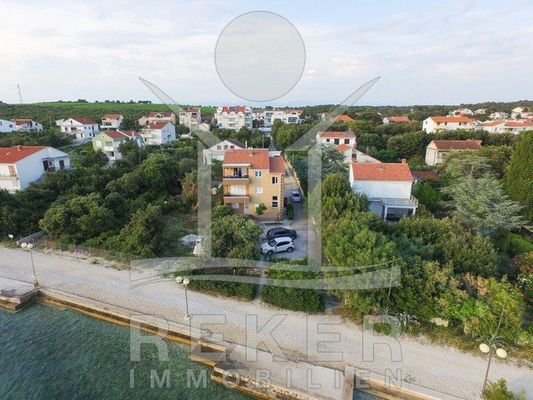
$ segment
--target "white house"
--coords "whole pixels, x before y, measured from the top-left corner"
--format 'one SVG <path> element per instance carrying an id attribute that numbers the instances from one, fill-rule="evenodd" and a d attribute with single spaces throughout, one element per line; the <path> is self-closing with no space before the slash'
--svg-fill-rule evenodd
<path id="1" fill-rule="evenodd" d="M 119 147 L 124 141 L 133 140 L 140 148 L 143 144 L 143 140 L 140 134 L 134 131 L 115 130 L 109 130 L 107 131 L 103 131 L 92 139 L 93 147 L 96 151 L 101 151 L 107 156 L 110 161 L 113 161 L 122 159 L 122 155 L 120 152 Z"/>
<path id="2" fill-rule="evenodd" d="M 427 165 L 434 166 L 443 162 L 450 153 L 466 151 L 475 151 L 481 148 L 481 140 L 432 140 L 426 148 L 426 152 L 425 161 Z"/>
<path id="3" fill-rule="evenodd" d="M 77 141 L 82 141 L 91 139 L 99 132 L 99 128 L 98 124 L 89 118 L 83 117 L 81 118 L 68 118 L 70 119 L 56 121 L 56 125 L 60 121 L 61 121 L 59 125 L 61 129 L 61 132 L 72 135 L 75 135 Z"/>
<path id="4" fill-rule="evenodd" d="M 244 106 L 219 106 L 215 114 L 215 119 L 217 124 L 220 128 L 227 129 L 233 129 L 237 131 L 244 126 L 249 129 L 253 129 L 253 120 L 252 111 L 250 107 Z"/>
<path id="5" fill-rule="evenodd" d="M 411 194 L 413 179 L 409 166 L 405 161 L 398 163 L 362 163 L 353 161 L 349 167 L 349 179 L 352 190 L 356 193 L 366 195 L 369 201 L 369 209 L 385 220 L 390 219 L 395 219 L 416 214 L 418 202 Z"/>
<path id="6" fill-rule="evenodd" d="M 42 132 L 43 130 L 43 125 L 37 122 L 30 119 L 15 119 L 16 129 L 17 131 L 28 132 Z"/>
<path id="7" fill-rule="evenodd" d="M 189 128 L 190 131 L 198 130 L 202 123 L 201 114 L 201 109 L 197 108 L 192 108 L 188 109 L 183 109 L 179 111 L 179 124 L 183 125 Z"/>
<path id="8" fill-rule="evenodd" d="M 481 108 L 474 110 L 474 115 L 485 115 L 487 112 L 487 108 Z"/>
<path id="9" fill-rule="evenodd" d="M 336 146 L 341 144 L 345 144 L 350 146 L 355 149 L 356 145 L 356 138 L 352 131 L 319 131 L 316 136 L 317 142 L 323 145 L 334 145 Z"/>
<path id="10" fill-rule="evenodd" d="M 14 121 L 12 121 L 0 119 L 0 133 L 8 133 L 16 131 L 16 125 Z"/>
<path id="11" fill-rule="evenodd" d="M 504 112 L 497 111 L 490 114 L 489 117 L 490 120 L 503 120 L 508 118 L 509 116 L 509 114 Z"/>
<path id="12" fill-rule="evenodd" d="M 423 130 L 427 133 L 433 133 L 443 131 L 452 131 L 460 129 L 469 130 L 473 130 L 476 128 L 477 120 L 462 116 L 457 117 L 447 116 L 435 116 L 427 118 L 423 122 Z"/>
<path id="13" fill-rule="evenodd" d="M 410 123 L 411 121 L 408 117 L 404 116 L 389 116 L 383 118 L 383 123 L 384 125 L 400 123 Z"/>
<path id="14" fill-rule="evenodd" d="M 70 159 L 68 154 L 51 147 L 45 146 L 15 146 L 7 148 L 0 148 L 0 189 L 5 189 L 11 192 L 25 189 L 31 183 L 39 180 L 45 172 L 52 172 L 57 170 L 70 168 Z"/>
<path id="15" fill-rule="evenodd" d="M 513 109 L 512 108 L 511 117 L 512 118 L 520 118 L 522 113 L 526 113 L 530 110 L 526 107 L 517 107 Z"/>
<path id="16" fill-rule="evenodd" d="M 139 125 L 144 126 L 152 122 L 170 122 L 175 125 L 176 123 L 176 115 L 171 111 L 166 111 L 164 112 L 151 112 L 146 116 L 141 117 L 138 121 Z"/>
<path id="17" fill-rule="evenodd" d="M 116 130 L 120 129 L 124 119 L 123 115 L 119 114 L 106 114 L 102 116 L 102 118 L 100 128 L 103 130 L 110 130 L 108 129 Z"/>
<path id="18" fill-rule="evenodd" d="M 212 162 L 212 160 L 216 160 L 223 161 L 225 152 L 229 150 L 241 149 L 245 149 L 245 146 L 241 143 L 235 140 L 231 139 L 226 139 L 206 149 L 203 150 L 204 163 L 209 166 Z"/>
<path id="19" fill-rule="evenodd" d="M 485 130 L 490 133 L 509 133 L 518 134 L 524 131 L 529 130 L 533 130 L 533 121 L 527 120 L 497 120 L 493 121 L 489 121 L 482 123 L 478 124 L 477 129 Z"/>
<path id="20" fill-rule="evenodd" d="M 344 161 L 349 164 L 353 160 L 362 163 L 380 163 L 380 161 L 372 157 L 367 154 L 360 151 L 347 144 L 341 144 L 336 146 L 337 151 L 344 155 Z"/>
<path id="21" fill-rule="evenodd" d="M 263 129 L 265 131 L 270 131 L 273 123 L 277 120 L 281 121 L 287 124 L 297 124 L 301 123 L 301 116 L 304 110 L 298 109 L 281 109 L 268 108 L 264 109 L 258 109 L 254 110 L 253 115 L 253 120 L 257 122 L 258 127 Z"/>
<path id="22" fill-rule="evenodd" d="M 151 145 L 155 145 L 168 144 L 175 140 L 176 140 L 176 133 L 174 124 L 170 122 L 166 121 L 158 121 L 154 122 L 151 122 L 142 128 L 141 133 L 145 144 Z"/>
<path id="23" fill-rule="evenodd" d="M 454 110 L 450 111 L 448 115 L 451 116 L 473 116 L 474 114 L 474 113 L 471 109 L 465 108 L 461 108 Z"/>

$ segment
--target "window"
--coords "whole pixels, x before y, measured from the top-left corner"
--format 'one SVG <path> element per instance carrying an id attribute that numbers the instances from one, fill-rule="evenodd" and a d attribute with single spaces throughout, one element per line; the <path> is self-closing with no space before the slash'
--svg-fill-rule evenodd
<path id="1" fill-rule="evenodd" d="M 277 208 L 278 206 L 278 196 L 273 196 L 272 199 L 272 208 Z"/>
<path id="2" fill-rule="evenodd" d="M 217 145 L 217 150 L 221 150 L 221 148 L 222 150 L 221 145 Z"/>
<path id="3" fill-rule="evenodd" d="M 272 184 L 278 184 L 278 178 L 277 176 L 273 176 L 272 179 Z"/>
<path id="4" fill-rule="evenodd" d="M 330 139 L 328 137 L 326 140 L 327 143 L 330 143 Z"/>
<path id="5" fill-rule="evenodd" d="M 258 170 L 256 170 L 255 173 L 255 177 L 262 177 L 262 171 Z"/>
<path id="6" fill-rule="evenodd" d="M 9 175 L 12 177 L 16 176 L 16 173 L 15 166 L 9 165 L 11 166 L 8 166 L 9 171 Z"/>
<path id="7" fill-rule="evenodd" d="M 263 187 L 259 186 L 256 186 L 255 189 L 255 193 L 258 194 L 262 194 L 263 192 Z"/>
<path id="8" fill-rule="evenodd" d="M 344 144 L 350 144 L 350 139 L 344 139 Z"/>
<path id="9" fill-rule="evenodd" d="M 338 139 L 334 139 L 334 144 L 336 145 L 340 144 L 340 140 Z"/>
<path id="10" fill-rule="evenodd" d="M 239 204 L 237 203 L 232 203 L 231 206 L 233 209 L 237 209 L 239 208 Z"/>
<path id="11" fill-rule="evenodd" d="M 65 164 L 64 160 L 59 160 L 59 165 L 60 169 L 64 169 L 65 168 Z"/>

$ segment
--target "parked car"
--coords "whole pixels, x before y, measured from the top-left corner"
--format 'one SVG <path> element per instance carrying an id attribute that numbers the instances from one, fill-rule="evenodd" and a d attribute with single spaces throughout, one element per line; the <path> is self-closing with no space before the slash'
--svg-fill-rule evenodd
<path id="1" fill-rule="evenodd" d="M 297 238 L 297 232 L 294 230 L 289 229 L 282 227 L 277 227 L 271 229 L 267 231 L 266 236 L 267 239 L 270 240 L 274 238 L 281 237 L 289 237 L 293 239 Z"/>
<path id="2" fill-rule="evenodd" d="M 302 201 L 302 197 L 300 193 L 297 191 L 292 191 L 291 196 L 291 201 L 294 203 L 300 203 Z"/>
<path id="3" fill-rule="evenodd" d="M 292 238 L 288 237 L 280 237 L 269 240 L 268 242 L 261 244 L 261 253 L 271 256 L 275 253 L 286 252 L 284 251 L 290 252 L 294 251 L 294 242 Z"/>

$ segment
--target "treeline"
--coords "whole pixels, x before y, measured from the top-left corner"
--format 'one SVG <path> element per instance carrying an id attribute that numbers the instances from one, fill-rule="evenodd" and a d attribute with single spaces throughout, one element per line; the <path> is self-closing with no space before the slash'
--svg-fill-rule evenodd
<path id="1" fill-rule="evenodd" d="M 61 135 L 55 127 L 50 129 L 45 129 L 41 132 L 26 133 L 24 132 L 0 133 L 0 147 L 9 147 L 19 145 L 42 145 L 51 146 L 56 148 L 68 145 L 73 142 L 73 137 L 70 135 Z"/>

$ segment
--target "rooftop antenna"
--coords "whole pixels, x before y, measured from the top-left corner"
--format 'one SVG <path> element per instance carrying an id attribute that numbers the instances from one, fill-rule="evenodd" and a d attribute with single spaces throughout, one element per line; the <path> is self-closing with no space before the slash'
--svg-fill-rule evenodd
<path id="1" fill-rule="evenodd" d="M 18 93 L 19 99 L 19 103 L 22 104 L 23 104 L 23 100 L 21 91 L 20 84 L 17 84 Z"/>

